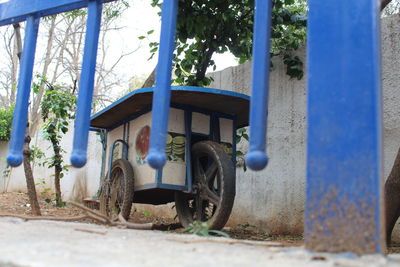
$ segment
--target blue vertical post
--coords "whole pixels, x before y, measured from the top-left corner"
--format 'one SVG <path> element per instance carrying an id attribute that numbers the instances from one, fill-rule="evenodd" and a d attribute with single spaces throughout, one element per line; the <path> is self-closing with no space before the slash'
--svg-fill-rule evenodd
<path id="1" fill-rule="evenodd" d="M 8 164 L 13 167 L 17 167 L 22 163 L 23 157 L 22 153 L 28 117 L 28 110 L 33 68 L 34 62 L 37 39 L 40 18 L 33 15 L 27 17 L 24 42 L 22 54 L 18 85 L 18 90 L 12 126 L 11 138 L 9 148 L 9 153 L 7 159 Z"/>
<path id="2" fill-rule="evenodd" d="M 252 83 L 252 91 L 250 115 L 250 136 L 249 151 L 246 157 L 246 162 L 249 167 L 254 170 L 261 170 L 267 165 L 268 161 L 266 153 L 266 135 L 267 123 L 268 103 L 269 81 L 270 53 L 271 20 L 272 12 L 272 0 L 256 0 L 255 5 L 255 20 L 254 27 L 253 50 Z"/>
<path id="3" fill-rule="evenodd" d="M 339 252 L 352 252 L 358 254 L 381 253 L 385 250 L 383 218 L 382 141 L 382 112 L 380 52 L 380 22 L 379 1 L 373 0 L 356 1 L 340 0 L 309 0 L 308 39 L 308 137 L 305 227 L 305 248 L 316 251 Z"/>
<path id="4" fill-rule="evenodd" d="M 150 166 L 155 169 L 160 169 L 165 165 L 166 161 L 165 147 L 166 145 L 166 136 L 168 128 L 169 113 L 171 89 L 171 77 L 173 54 L 175 46 L 175 37 L 177 17 L 178 7 L 178 0 L 164 0 L 162 7 L 162 20 L 159 54 L 156 76 L 156 80 L 152 106 L 152 126 L 150 138 L 150 144 L 149 153 L 147 160 Z"/>
<path id="5" fill-rule="evenodd" d="M 88 13 L 86 31 L 84 51 L 81 75 L 79 85 L 79 89 L 75 127 L 73 143 L 73 150 L 71 156 L 71 164 L 76 167 L 81 167 L 85 165 L 87 160 L 87 154 L 88 138 L 90 123 L 90 118 L 91 112 L 94 82 L 98 45 L 99 34 L 101 21 L 102 7 L 102 1 L 94 0 L 90 0 L 88 4 Z"/>

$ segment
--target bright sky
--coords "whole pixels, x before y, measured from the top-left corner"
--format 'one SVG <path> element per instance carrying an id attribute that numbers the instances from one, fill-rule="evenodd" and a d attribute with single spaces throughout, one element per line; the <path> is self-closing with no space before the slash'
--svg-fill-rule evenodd
<path id="1" fill-rule="evenodd" d="M 114 64 L 119 57 L 124 54 L 135 51 L 128 56 L 124 57 L 117 66 L 115 70 L 121 80 L 121 87 L 112 91 L 117 95 L 129 88 L 129 80 L 133 77 L 138 77 L 144 79 L 148 76 L 157 64 L 158 55 L 155 55 L 152 60 L 148 61 L 150 54 L 149 42 L 158 42 L 160 33 L 160 18 L 157 13 L 160 9 L 154 8 L 150 5 L 151 0 L 128 0 L 131 6 L 123 14 L 114 25 L 121 29 L 109 32 L 107 40 L 108 49 L 106 63 L 109 67 Z M 216 63 L 218 71 L 238 64 L 234 57 L 229 52 L 222 55 L 214 55 L 213 59 Z M 47 32 L 41 27 L 38 41 L 36 57 L 36 62 L 39 63 L 40 55 L 44 55 L 47 41 L 46 36 Z M 149 37 L 150 39 L 139 40 L 138 36 L 147 36 L 148 30 L 154 30 L 154 33 Z M 0 43 L 0 66 L 3 61 L 2 57 L 7 55 L 2 52 L 4 48 L 2 43 Z M 40 71 L 39 65 L 36 65 L 34 71 Z M 0 30 L 6 30 L 4 27 Z"/>
<path id="2" fill-rule="evenodd" d="M 138 50 L 123 60 L 119 66 L 118 71 L 123 77 L 128 79 L 133 76 L 141 76 L 149 74 L 154 68 L 157 62 L 157 55 L 150 61 L 146 60 L 150 57 L 148 43 L 152 41 L 159 41 L 160 27 L 160 17 L 157 15 L 158 9 L 151 7 L 149 0 L 136 0 L 134 1 L 130 1 L 131 6 L 123 15 L 117 25 L 127 25 L 123 29 L 116 31 L 109 35 L 110 55 L 110 62 L 112 58 L 118 58 L 122 52 L 126 52 L 138 49 Z M 214 59 L 217 65 L 217 70 L 221 70 L 231 66 L 237 65 L 235 58 L 230 54 L 229 53 L 222 55 L 215 55 Z M 138 37 L 142 35 L 146 36 L 147 31 L 154 29 L 156 31 L 150 36 L 150 40 L 139 40 Z"/>

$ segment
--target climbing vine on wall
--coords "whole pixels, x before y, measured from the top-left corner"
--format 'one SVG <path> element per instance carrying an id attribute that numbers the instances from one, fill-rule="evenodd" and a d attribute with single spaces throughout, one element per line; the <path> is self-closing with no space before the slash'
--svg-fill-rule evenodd
<path id="1" fill-rule="evenodd" d="M 50 168 L 54 167 L 55 172 L 54 175 L 56 199 L 56 205 L 61 207 L 63 203 L 61 196 L 60 179 L 64 177 L 64 172 L 68 170 L 68 166 L 64 164 L 63 155 L 65 152 L 60 145 L 62 137 L 69 131 L 69 123 L 75 116 L 76 97 L 69 90 L 65 90 L 62 86 L 55 84 L 50 84 L 45 77 L 39 77 L 39 82 L 35 83 L 33 87 L 38 86 L 43 83 L 47 86 L 41 104 L 41 114 L 44 122 L 43 131 L 45 139 L 51 142 L 54 154 L 53 157 L 46 160 L 45 164 Z"/>

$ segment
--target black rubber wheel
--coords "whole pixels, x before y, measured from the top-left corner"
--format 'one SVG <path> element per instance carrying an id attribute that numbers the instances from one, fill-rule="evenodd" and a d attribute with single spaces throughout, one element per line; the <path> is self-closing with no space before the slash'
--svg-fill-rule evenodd
<path id="1" fill-rule="evenodd" d="M 106 174 L 100 195 L 100 212 L 108 216 L 112 219 L 116 219 L 120 213 L 127 221 L 130 216 L 134 193 L 134 175 L 133 170 L 131 165 L 128 160 L 123 159 L 119 159 L 114 161 L 112 166 L 110 183 L 108 180 L 108 174 Z"/>
<path id="2" fill-rule="evenodd" d="M 189 194 L 178 191 L 175 194 L 175 204 L 178 216 L 182 226 L 186 228 L 194 221 L 207 221 L 209 225 L 209 229 L 218 230 L 222 229 L 226 223 L 230 215 L 233 206 L 235 194 L 235 177 L 234 166 L 232 160 L 224 151 L 221 145 L 217 143 L 209 141 L 202 141 L 193 145 L 192 150 L 192 169 L 193 193 Z"/>

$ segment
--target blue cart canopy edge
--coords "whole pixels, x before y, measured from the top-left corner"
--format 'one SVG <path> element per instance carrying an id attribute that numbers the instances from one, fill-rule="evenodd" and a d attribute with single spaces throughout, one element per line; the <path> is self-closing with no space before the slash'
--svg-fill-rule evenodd
<path id="1" fill-rule="evenodd" d="M 250 97 L 240 93 L 218 89 L 186 86 L 174 86 L 172 88 L 171 107 L 178 106 L 194 110 L 198 109 L 234 116 L 237 118 L 237 123 L 238 127 L 243 127 L 248 125 L 249 117 L 249 105 Z M 98 128 L 111 129 L 125 121 L 129 121 L 132 116 L 138 115 L 151 110 L 151 106 L 154 88 L 144 88 L 133 91 L 92 116 L 91 119 L 91 127 Z"/>

